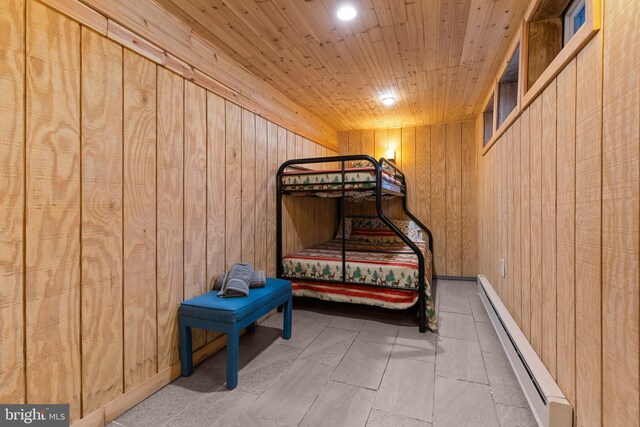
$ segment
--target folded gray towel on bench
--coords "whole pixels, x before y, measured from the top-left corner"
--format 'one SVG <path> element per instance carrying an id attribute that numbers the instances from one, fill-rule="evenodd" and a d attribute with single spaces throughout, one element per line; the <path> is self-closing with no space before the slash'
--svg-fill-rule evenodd
<path id="1" fill-rule="evenodd" d="M 249 288 L 252 289 L 264 287 L 266 283 L 266 273 L 263 271 L 253 271 L 251 279 L 249 283 Z M 218 290 L 222 289 L 222 287 L 227 278 L 228 272 L 219 276 L 216 279 L 213 286 L 213 290 Z"/>
<path id="2" fill-rule="evenodd" d="M 227 274 L 221 289 L 217 295 L 221 297 L 231 297 L 248 296 L 250 283 L 253 272 L 253 267 L 249 264 L 236 263 L 238 264 L 233 264 Z"/>

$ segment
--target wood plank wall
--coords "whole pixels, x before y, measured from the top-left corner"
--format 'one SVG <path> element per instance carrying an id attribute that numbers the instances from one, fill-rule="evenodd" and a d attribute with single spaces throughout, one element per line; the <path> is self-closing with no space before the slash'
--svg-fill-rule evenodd
<path id="1" fill-rule="evenodd" d="M 5 36 L 0 38 L 0 76 L 0 120 L 3 124 L 0 128 L 0 216 L 0 298 L 3 302 L 0 306 L 0 375 L 3 379 L 0 383 L 0 394 L 4 403 L 21 403 L 24 398 L 25 381 L 24 372 L 24 319 L 23 314 L 24 268 L 23 207 L 25 199 L 25 189 L 23 160 L 25 152 L 24 109 L 25 75 L 24 4 L 23 0 L 1 0 L 0 5 L 0 20 Z"/>
<path id="2" fill-rule="evenodd" d="M 6 403 L 71 403 L 71 422 L 94 414 L 120 399 L 110 414 L 127 409 L 125 401 L 140 400 L 178 372 L 177 307 L 181 301 L 209 290 L 211 280 L 233 262 L 246 261 L 275 274 L 275 172 L 285 158 L 334 155 L 332 151 L 254 114 L 187 80 L 35 0 L 1 0 L 0 21 L 4 29 L 0 45 L 0 119 L 0 219 L 0 401 Z M 327 239 L 335 230 L 335 202 L 294 200 L 287 203 L 287 215 L 299 221 L 286 229 L 294 244 L 288 250 Z M 196 350 L 215 338 L 194 330 Z"/>
<path id="3" fill-rule="evenodd" d="M 124 258 L 124 289 L 123 293 L 124 315 L 124 389 L 129 390 L 153 376 L 157 371 L 156 310 L 156 106 L 156 65 L 125 49 L 123 70 L 124 78 L 123 92 L 125 119 L 123 124 L 124 132 L 123 166 Z"/>
<path id="4" fill-rule="evenodd" d="M 368 154 L 377 159 L 385 157 L 388 147 L 396 151 L 396 165 L 404 172 L 408 182 L 407 203 L 409 210 L 432 231 L 434 242 L 434 254 L 435 274 L 439 276 L 474 277 L 478 270 L 478 219 L 476 125 L 473 120 L 468 121 L 398 129 L 360 130 L 339 133 L 340 154 Z M 371 215 L 375 214 L 374 206 L 366 203 L 351 204 L 348 208 L 350 213 Z M 392 218 L 403 218 L 400 202 L 384 202 L 383 210 Z"/>
<path id="5" fill-rule="evenodd" d="M 193 22 L 188 24 L 175 16 L 172 12 L 157 1 L 101 0 L 41 0 L 64 13 L 69 13 L 80 22 L 134 50 L 141 49 L 160 64 L 179 73 L 188 79 L 198 82 L 218 95 L 306 137 L 320 142 L 333 149 L 337 148 L 336 130 L 324 120 L 313 114 L 246 68 L 246 62 L 238 61 L 193 29 Z M 508 13 L 506 23 L 514 14 Z"/>
<path id="6" fill-rule="evenodd" d="M 480 272 L 487 276 L 574 408 L 575 426 L 637 426 L 639 421 L 640 382 L 639 375 L 640 348 L 639 267 L 640 239 L 640 58 L 640 4 L 636 2 L 604 2 L 603 28 L 562 71 L 480 161 Z M 501 258 L 506 260 L 506 277 L 501 279 L 498 266 Z M 500 236 L 507 236 L 511 246 L 505 248 Z"/>

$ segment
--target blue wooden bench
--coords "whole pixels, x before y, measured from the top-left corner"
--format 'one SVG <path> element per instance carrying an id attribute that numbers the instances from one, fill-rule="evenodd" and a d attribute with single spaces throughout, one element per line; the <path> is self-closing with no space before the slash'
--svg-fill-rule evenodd
<path id="1" fill-rule="evenodd" d="M 275 308 L 284 305 L 283 339 L 291 338 L 292 307 L 292 287 L 290 282 L 285 280 L 268 278 L 265 287 L 250 290 L 248 297 L 232 298 L 222 298 L 217 296 L 217 291 L 213 291 L 195 298 L 182 302 L 179 311 L 179 323 L 181 372 L 183 376 L 190 376 L 193 371 L 191 327 L 227 333 L 227 350 L 226 384 L 228 389 L 233 389 L 237 386 L 238 378 L 238 362 L 239 338 L 241 330 L 245 328 L 252 332 L 257 320 Z"/>

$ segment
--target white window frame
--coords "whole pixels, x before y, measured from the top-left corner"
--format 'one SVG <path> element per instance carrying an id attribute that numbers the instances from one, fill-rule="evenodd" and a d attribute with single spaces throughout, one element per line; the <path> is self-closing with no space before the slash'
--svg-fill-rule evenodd
<path id="1" fill-rule="evenodd" d="M 565 12 L 563 18 L 563 46 L 565 46 L 573 36 L 577 32 L 580 27 L 574 29 L 574 18 L 579 12 L 583 10 L 586 12 L 585 0 L 572 0 Z"/>

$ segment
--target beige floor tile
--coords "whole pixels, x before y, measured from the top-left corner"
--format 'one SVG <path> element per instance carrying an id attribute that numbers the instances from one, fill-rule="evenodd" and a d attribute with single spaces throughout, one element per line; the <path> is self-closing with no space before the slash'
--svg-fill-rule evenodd
<path id="1" fill-rule="evenodd" d="M 281 425 L 273 421 L 250 414 L 251 413 L 244 412 L 235 420 L 225 426 L 226 427 L 280 427 Z"/>
<path id="2" fill-rule="evenodd" d="M 528 406 L 525 395 L 519 385 L 518 381 L 507 357 L 505 353 L 483 353 L 487 373 L 494 401 L 497 403 L 524 408 Z"/>
<path id="3" fill-rule="evenodd" d="M 392 357 L 389 362 L 376 397 L 374 408 L 428 422 L 432 421 L 434 382 L 435 375 L 433 364 L 409 359 L 397 359 Z"/>
<path id="4" fill-rule="evenodd" d="M 286 372 L 277 379 L 268 390 L 262 394 L 248 412 L 253 415 L 270 420 L 282 425 L 297 425 L 303 418 L 329 379 L 332 368 L 306 359 L 297 359 Z"/>
<path id="5" fill-rule="evenodd" d="M 269 350 L 272 346 L 285 347 L 276 343 L 281 335 L 281 331 L 270 327 L 259 325 L 254 333 L 249 334 L 245 334 L 240 337 L 239 354 L 239 367 L 240 371 L 258 357 L 264 352 Z M 198 367 L 194 371 L 195 374 L 199 369 L 204 368 L 211 370 L 218 370 L 222 372 L 223 378 L 222 383 L 224 383 L 224 373 L 226 366 L 226 351 L 223 349 L 207 359 Z"/>
<path id="6" fill-rule="evenodd" d="M 525 396 L 520 387 L 508 384 L 490 384 L 491 392 L 493 399 L 496 404 L 500 403 L 501 404 L 523 408 L 528 408 L 528 403 Z"/>
<path id="7" fill-rule="evenodd" d="M 393 357 L 418 360 L 426 362 L 435 363 L 437 335 L 435 333 L 428 331 L 424 333 L 420 333 L 417 327 L 411 326 L 401 326 L 395 341 L 392 352 Z"/>
<path id="8" fill-rule="evenodd" d="M 275 342 L 278 338 L 282 336 L 282 323 L 275 327 L 258 325 L 253 333 L 246 333 L 241 336 L 240 341 L 240 345 L 244 347 L 265 348 L 269 345 Z"/>
<path id="9" fill-rule="evenodd" d="M 247 410 L 259 396 L 236 389 L 232 391 L 222 388 L 213 393 L 210 393 L 187 407 L 180 413 L 165 424 L 168 427 L 172 426 L 191 427 L 202 427 L 213 426 L 227 427 Z"/>
<path id="10" fill-rule="evenodd" d="M 479 342 L 483 352 L 487 352 L 494 353 L 504 354 L 504 348 L 503 348 L 492 324 L 490 323 L 476 323 L 476 328 L 478 335 Z"/>
<path id="11" fill-rule="evenodd" d="M 297 318 L 300 319 L 312 319 L 324 322 L 330 323 L 333 319 L 335 313 L 319 310 L 318 311 L 308 308 L 308 307 L 296 309 L 294 303 L 293 319 Z"/>
<path id="12" fill-rule="evenodd" d="M 391 344 L 375 342 L 361 341 L 356 340 L 351 346 L 340 363 L 332 374 L 331 378 L 336 381 L 368 388 L 374 390 L 378 389 L 388 361 L 392 348 Z"/>
<path id="13" fill-rule="evenodd" d="M 467 314 L 451 313 L 441 311 L 439 317 L 439 332 L 440 336 L 474 341 L 478 340 L 475 327 L 475 324 L 472 316 Z"/>
<path id="14" fill-rule="evenodd" d="M 436 377 L 435 390 L 434 417 L 434 426 L 479 427 L 498 427 L 499 425 L 489 386 L 451 379 Z"/>
<path id="15" fill-rule="evenodd" d="M 469 302 L 468 291 L 464 290 L 457 292 L 443 292 L 440 303 L 440 308 L 439 308 L 441 312 L 459 313 L 466 314 L 472 314 L 471 307 Z"/>
<path id="16" fill-rule="evenodd" d="M 490 323 L 490 319 L 485 308 L 480 296 L 477 290 L 468 292 L 470 305 L 475 322 Z"/>
<path id="17" fill-rule="evenodd" d="M 222 373 L 216 382 L 205 382 L 204 377 L 202 384 L 197 376 L 194 379 L 182 377 L 170 384 L 164 387 L 157 392 L 134 407 L 115 420 L 119 423 L 126 426 L 156 427 L 164 425 L 168 421 L 184 411 L 190 404 L 202 398 L 207 394 L 216 394 L 215 390 L 220 390 L 225 386 Z"/>
<path id="18" fill-rule="evenodd" d="M 294 362 L 301 352 L 301 349 L 277 344 L 274 344 L 260 352 L 255 354 L 253 358 L 244 366 L 240 366 L 238 384 L 238 388 L 251 393 L 260 394 L 266 390 L 272 382 Z"/>
<path id="19" fill-rule="evenodd" d="M 336 328 L 344 329 L 358 332 L 361 331 L 367 319 L 359 318 L 336 315 L 331 322 L 329 326 Z"/>
<path id="20" fill-rule="evenodd" d="M 333 381 L 329 381 L 326 385 L 302 421 L 301 426 L 343 426 L 356 427 L 365 425 L 376 395 L 375 391 L 360 387 Z"/>
<path id="21" fill-rule="evenodd" d="M 259 324 L 258 326 L 264 326 L 272 328 L 280 328 L 280 330 L 283 326 L 283 312 L 276 312 L 266 319 Z"/>
<path id="22" fill-rule="evenodd" d="M 352 331 L 335 328 L 328 326 L 320 334 L 303 352 L 300 357 L 330 366 L 337 366 L 345 355 L 357 335 L 357 331 Z"/>
<path id="23" fill-rule="evenodd" d="M 438 279 L 437 283 L 440 287 L 439 290 L 443 290 L 444 293 L 466 293 L 472 290 L 477 289 L 477 283 L 474 281 L 468 281 L 448 280 Z"/>
<path id="24" fill-rule="evenodd" d="M 429 427 L 432 425 L 427 422 L 380 410 L 372 409 L 367 422 L 366 427 Z"/>
<path id="25" fill-rule="evenodd" d="M 240 341 L 240 371 L 238 387 L 231 392 L 225 388 L 226 355 L 224 349 L 205 360 L 190 377 L 178 379 L 113 422 L 114 427 L 205 425 L 264 426 L 297 425 L 304 419 L 305 425 L 362 425 L 368 415 L 368 426 L 399 426 L 422 427 L 432 425 L 407 414 L 413 411 L 424 411 L 426 405 L 433 410 L 433 426 L 459 426 L 470 420 L 472 426 L 497 425 L 497 415 L 504 426 L 521 425 L 528 426 L 533 417 L 492 328 L 478 312 L 480 300 L 473 294 L 476 284 L 456 281 L 441 281 L 436 294 L 450 300 L 467 295 L 472 314 L 441 312 L 439 334 L 418 332 L 414 310 L 397 311 L 301 299 L 294 303 L 294 328 L 292 341 L 281 341 L 282 313 L 276 314 L 257 327 L 256 333 L 244 335 Z M 485 378 L 481 373 L 481 364 L 486 364 Z M 479 348 L 487 351 L 477 358 Z M 472 381 L 489 382 L 486 386 Z M 430 377 L 420 381 L 421 375 Z M 429 390 L 423 389 L 430 381 Z"/>
<path id="26" fill-rule="evenodd" d="M 489 379 L 492 384 L 504 384 L 517 385 L 518 381 L 510 363 L 508 358 L 505 353 L 485 353 L 483 355 L 487 372 Z"/>
<path id="27" fill-rule="evenodd" d="M 281 337 L 277 339 L 276 343 L 292 347 L 305 348 L 328 326 L 332 319 L 328 318 L 324 319 L 319 317 L 307 316 L 296 316 L 296 312 L 293 317 L 292 326 L 292 334 L 290 339 L 286 340 Z"/>
<path id="28" fill-rule="evenodd" d="M 501 427 L 537 427 L 537 423 L 531 411 L 527 408 L 523 408 L 504 405 L 496 403 L 496 410 L 498 419 Z"/>
<path id="29" fill-rule="evenodd" d="M 392 344 L 394 343 L 399 330 L 399 325 L 379 320 L 367 320 L 363 326 L 356 339 L 360 341 L 376 342 Z"/>
<path id="30" fill-rule="evenodd" d="M 528 407 L 528 404 L 509 361 L 505 353 L 492 324 L 476 323 L 488 378 L 494 401 L 497 403 L 524 408 Z"/>
<path id="31" fill-rule="evenodd" d="M 456 379 L 478 383 L 488 384 L 487 377 L 479 343 L 472 341 L 455 339 L 443 337 L 439 337 L 436 362 L 436 375 L 443 377 Z"/>

